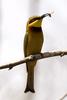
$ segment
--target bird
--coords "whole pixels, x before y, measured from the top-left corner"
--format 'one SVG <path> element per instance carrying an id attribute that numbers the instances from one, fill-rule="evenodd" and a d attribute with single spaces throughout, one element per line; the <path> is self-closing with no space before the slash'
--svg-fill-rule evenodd
<path id="1" fill-rule="evenodd" d="M 26 27 L 26 33 L 24 37 L 24 56 L 26 57 L 31 55 L 35 55 L 36 54 L 41 53 L 42 45 L 43 47 L 44 38 L 42 28 L 42 24 L 43 18 L 45 18 L 47 16 L 51 17 L 51 14 L 49 13 L 45 13 L 47 14 L 44 14 L 40 16 L 33 16 L 28 19 Z M 37 60 L 33 61 L 26 62 L 27 76 L 27 81 L 25 91 L 24 90 L 25 93 L 30 92 L 35 93 L 34 84 L 34 71 L 37 61 Z"/>

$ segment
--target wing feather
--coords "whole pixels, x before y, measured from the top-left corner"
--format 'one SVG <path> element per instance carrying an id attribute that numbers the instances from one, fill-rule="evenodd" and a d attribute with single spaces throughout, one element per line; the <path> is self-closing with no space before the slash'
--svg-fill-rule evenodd
<path id="1" fill-rule="evenodd" d="M 24 54 L 25 58 L 27 55 L 27 51 L 28 39 L 28 33 L 26 33 L 24 39 Z"/>

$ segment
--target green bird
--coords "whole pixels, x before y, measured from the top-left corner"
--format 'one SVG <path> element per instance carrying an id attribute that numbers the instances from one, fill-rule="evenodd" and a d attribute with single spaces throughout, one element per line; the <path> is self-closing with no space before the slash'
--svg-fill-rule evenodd
<path id="1" fill-rule="evenodd" d="M 44 39 L 42 29 L 42 22 L 43 18 L 47 16 L 51 17 L 51 14 L 49 13 L 45 13 L 47 14 L 43 14 L 42 16 L 36 16 L 30 17 L 27 23 L 26 29 L 26 33 L 24 39 L 24 54 L 26 58 L 27 56 L 36 54 L 41 53 L 41 51 Z M 36 64 L 37 61 L 30 61 L 26 63 L 27 73 L 27 82 L 25 92 L 24 90 L 25 93 L 31 91 L 29 92 L 35 93 L 34 86 L 34 68 Z"/>

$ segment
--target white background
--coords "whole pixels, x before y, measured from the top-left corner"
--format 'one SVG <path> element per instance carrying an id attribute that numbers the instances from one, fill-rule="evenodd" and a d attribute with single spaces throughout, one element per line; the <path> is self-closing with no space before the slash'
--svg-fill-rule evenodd
<path id="1" fill-rule="evenodd" d="M 0 29 L 0 65 L 5 64 L 23 59 L 24 58 L 23 51 L 23 40 L 25 33 L 26 23 L 29 17 L 33 15 L 41 15 L 48 12 L 54 11 L 54 13 L 51 18 L 48 17 L 43 20 L 43 24 L 42 24 L 44 36 L 44 40 L 45 40 L 43 45 L 42 52 L 51 51 L 63 50 L 67 50 L 67 0 L 0 0 Z M 35 94 L 29 93 L 25 94 L 24 91 L 26 84 L 26 69 L 25 64 L 20 65 L 16 67 L 9 71 L 8 69 L 0 70 L 0 100 L 59 100 L 66 92 L 67 94 L 67 56 L 63 56 L 65 57 L 57 57 L 40 60 L 39 60 L 35 69 L 35 89 L 36 93 Z M 66 100 L 67 100 L 67 98 L 65 99 Z"/>

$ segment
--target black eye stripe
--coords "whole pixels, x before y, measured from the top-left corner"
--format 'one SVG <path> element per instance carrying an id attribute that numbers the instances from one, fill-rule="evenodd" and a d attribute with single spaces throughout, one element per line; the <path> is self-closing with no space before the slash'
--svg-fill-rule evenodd
<path id="1" fill-rule="evenodd" d="M 29 23 L 29 24 L 39 19 L 41 18 L 34 18 L 30 20 Z"/>

